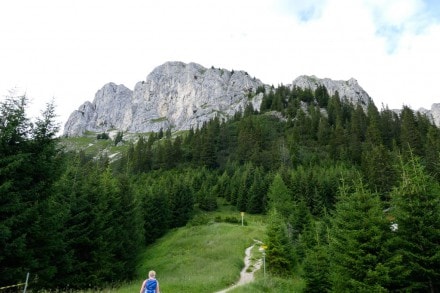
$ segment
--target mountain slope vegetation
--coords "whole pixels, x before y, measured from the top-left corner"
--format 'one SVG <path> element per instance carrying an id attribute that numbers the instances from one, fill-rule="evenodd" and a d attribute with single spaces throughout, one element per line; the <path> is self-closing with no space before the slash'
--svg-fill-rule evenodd
<path id="1" fill-rule="evenodd" d="M 386 108 L 379 111 L 372 102 L 365 108 L 340 98 L 337 94 L 330 96 L 323 87 L 314 91 L 280 86 L 265 92 L 260 110 L 250 105 L 227 120 L 213 119 L 196 129 L 175 133 L 167 128 L 156 133 L 138 134 L 136 140 L 127 140 L 127 134 L 119 133 L 117 143 L 107 135 L 97 134 L 95 141 L 107 140 L 119 154 L 116 158 L 104 151 L 97 154 L 87 149 L 67 150 L 56 136 L 53 105 L 49 105 L 42 118 L 33 124 L 26 117 L 27 97 L 12 97 L 1 104 L 0 146 L 1 150 L 0 169 L 1 216 L 0 223 L 0 285 L 16 284 L 28 271 L 33 274 L 32 284 L 34 288 L 65 289 L 101 288 L 135 279 L 139 257 L 169 231 L 191 223 L 198 211 L 218 211 L 220 198 L 238 211 L 267 217 L 267 227 L 263 241 L 267 244 L 268 276 L 285 280 L 303 278 L 306 292 L 326 291 L 337 292 L 374 292 L 401 291 L 434 292 L 439 291 L 440 195 L 440 130 L 425 116 L 406 107 L 398 114 Z"/>

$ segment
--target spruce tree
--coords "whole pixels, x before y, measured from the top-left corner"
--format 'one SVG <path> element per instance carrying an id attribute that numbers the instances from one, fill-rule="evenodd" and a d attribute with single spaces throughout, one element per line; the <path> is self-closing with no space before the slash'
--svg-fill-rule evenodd
<path id="1" fill-rule="evenodd" d="M 292 212 L 294 208 L 294 202 L 291 195 L 290 191 L 285 184 L 280 174 L 278 172 L 275 176 L 269 188 L 268 195 L 268 203 L 270 209 L 275 209 L 280 216 L 285 220 L 287 220 Z"/>
<path id="2" fill-rule="evenodd" d="M 401 163 L 401 171 L 402 175 L 399 186 L 391 193 L 391 205 L 392 209 L 391 213 L 394 217 L 398 228 L 395 232 L 395 246 L 397 253 L 403 257 L 403 262 L 407 270 L 407 276 L 394 285 L 396 289 L 405 291 L 428 292 L 438 292 L 440 289 L 440 219 L 440 184 L 427 174 L 419 159 L 412 155 L 409 160 Z"/>
<path id="3" fill-rule="evenodd" d="M 356 181 L 353 192 L 345 185 L 341 186 L 340 194 L 331 223 L 331 227 L 329 243 L 330 269 L 330 278 L 332 286 L 331 292 L 386 292 L 385 286 L 389 280 L 389 262 L 385 244 L 390 235 L 389 223 L 385 216 L 379 196 L 367 190 L 361 181 Z"/>
<path id="4" fill-rule="evenodd" d="M 56 211 L 51 204 L 53 193 L 52 186 L 59 176 L 62 165 L 55 137 L 58 127 L 54 120 L 55 115 L 53 104 L 48 104 L 41 117 L 37 119 L 34 126 L 26 116 L 28 101 L 27 96 L 10 96 L 0 104 L 0 249 L 0 282 L 6 284 L 12 284 L 23 277 L 28 272 L 39 276 L 39 283 L 35 287 L 46 287 L 53 280 L 56 270 L 52 257 L 62 257 L 59 253 L 63 246 L 59 233 Z"/>
<path id="5" fill-rule="evenodd" d="M 268 269 L 271 274 L 285 276 L 290 274 L 294 264 L 292 245 L 292 243 L 284 217 L 278 212 L 276 208 L 272 208 L 269 214 L 269 224 L 267 228 L 267 252 L 266 261 Z"/>

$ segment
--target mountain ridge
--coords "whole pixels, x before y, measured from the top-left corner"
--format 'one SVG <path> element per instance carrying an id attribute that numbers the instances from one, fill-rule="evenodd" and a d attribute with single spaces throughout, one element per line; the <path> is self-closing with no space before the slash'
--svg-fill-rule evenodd
<path id="1" fill-rule="evenodd" d="M 63 136 L 80 136 L 87 131 L 104 132 L 113 129 L 135 133 L 157 131 L 161 129 L 185 130 L 198 127 L 213 118 L 228 119 L 238 111 L 242 111 L 250 103 L 255 109 L 259 109 L 264 95 L 256 89 L 264 88 L 267 93 L 271 87 L 242 70 L 235 71 L 212 67 L 206 68 L 199 64 L 191 62 L 187 64 L 179 61 L 171 61 L 158 66 L 149 73 L 145 80 L 137 82 L 133 90 L 121 84 L 108 83 L 98 90 L 92 102 L 86 101 L 76 110 L 72 112 L 64 126 Z M 289 87 L 310 88 L 313 92 L 319 85 L 324 85 L 331 96 L 337 92 L 341 98 L 346 98 L 353 103 L 359 103 L 365 108 L 372 100 L 368 94 L 358 83 L 356 79 L 352 78 L 346 81 L 302 75 L 293 80 Z M 440 121 L 440 106 L 438 116 Z"/>

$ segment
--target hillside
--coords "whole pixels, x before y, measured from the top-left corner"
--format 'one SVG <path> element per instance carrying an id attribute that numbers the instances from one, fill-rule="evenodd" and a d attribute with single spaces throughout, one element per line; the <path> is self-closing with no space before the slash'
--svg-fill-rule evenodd
<path id="1" fill-rule="evenodd" d="M 30 271 L 33 290 L 99 290 L 140 280 L 137 269 L 141 255 L 153 258 L 151 251 L 160 257 L 153 266 L 165 271 L 181 270 L 178 260 L 159 262 L 176 250 L 175 245 L 161 241 L 170 237 L 173 243 L 189 248 L 185 242 L 206 228 L 224 235 L 223 224 L 188 226 L 201 220 L 198 214 L 221 211 L 225 204 L 237 211 L 267 219 L 264 242 L 267 246 L 267 280 L 250 285 L 251 289 L 295 282 L 299 279 L 307 292 L 344 291 L 435 291 L 439 288 L 438 260 L 440 235 L 440 129 L 427 117 L 406 107 L 397 113 L 388 109 L 378 110 L 372 102 L 364 106 L 340 97 L 337 91 L 332 96 L 324 85 L 315 89 L 281 86 L 267 92 L 259 88 L 262 100 L 258 111 L 250 104 L 225 121 L 215 117 L 198 128 L 175 132 L 169 129 L 145 133 L 128 133 L 119 131 L 89 132 L 83 137 L 56 138 L 55 109 L 49 105 L 41 120 L 31 125 L 26 118 L 26 97 L 15 97 L 1 105 L 0 146 L 0 193 L 1 197 L 0 246 L 1 285 L 17 284 Z M 219 289 L 237 278 L 246 244 L 240 244 L 236 265 L 209 274 L 237 271 L 217 284 Z M 197 238 L 203 246 L 199 250 L 211 248 L 210 242 Z M 187 262 L 187 251 L 178 251 Z M 179 282 L 170 278 L 166 283 L 175 284 Z"/>
<path id="2" fill-rule="evenodd" d="M 246 226 L 241 226 L 240 213 L 227 206 L 222 206 L 218 212 L 200 214 L 186 226 L 169 232 L 146 250 L 140 257 L 140 264 L 137 269 L 139 277 L 137 282 L 112 290 L 110 292 L 133 292 L 138 289 L 147 272 L 152 269 L 156 270 L 162 292 L 200 292 L 213 293 L 226 288 L 237 282 L 244 263 L 245 249 L 255 243 L 254 239 L 264 239 L 267 225 L 265 217 L 249 215 L 244 216 Z M 251 285 L 246 285 L 229 292 L 266 292 L 268 283 L 265 285 L 260 282 L 264 280 L 262 269 L 256 272 L 257 280 Z M 296 292 L 302 285 L 301 281 L 289 282 L 282 281 L 278 284 L 271 284 L 271 290 L 281 290 L 277 292 Z M 251 252 L 251 268 L 262 257 L 259 244 L 257 244 Z M 236 224 L 217 222 L 227 218 L 237 218 Z"/>

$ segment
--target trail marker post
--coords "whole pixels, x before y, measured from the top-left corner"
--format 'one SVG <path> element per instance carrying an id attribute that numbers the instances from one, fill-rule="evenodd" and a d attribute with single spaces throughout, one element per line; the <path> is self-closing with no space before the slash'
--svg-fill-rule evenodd
<path id="1" fill-rule="evenodd" d="M 24 288 L 23 293 L 26 293 L 27 288 L 28 284 L 29 276 L 29 271 L 26 276 L 26 279 Z"/>
<path id="2" fill-rule="evenodd" d="M 266 245 L 262 245 L 259 250 L 260 251 L 262 252 L 263 260 L 263 272 L 265 278 L 266 276 L 266 263 L 265 259 L 267 246 Z"/>
<path id="3" fill-rule="evenodd" d="M 244 225 L 244 212 L 241 212 L 241 221 L 243 227 Z"/>

